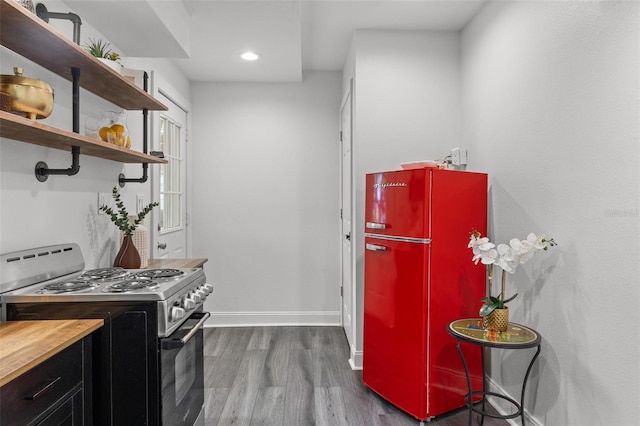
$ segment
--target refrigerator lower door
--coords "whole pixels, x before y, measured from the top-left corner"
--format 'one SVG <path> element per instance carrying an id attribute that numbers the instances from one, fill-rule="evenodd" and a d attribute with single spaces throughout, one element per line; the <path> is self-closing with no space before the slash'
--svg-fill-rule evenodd
<path id="1" fill-rule="evenodd" d="M 417 418 L 423 420 L 427 418 L 428 409 L 427 378 L 427 326 L 428 304 L 427 306 L 429 244 L 403 242 L 371 238 L 365 238 L 365 288 L 364 301 L 363 380 L 368 387 L 398 407 Z"/>

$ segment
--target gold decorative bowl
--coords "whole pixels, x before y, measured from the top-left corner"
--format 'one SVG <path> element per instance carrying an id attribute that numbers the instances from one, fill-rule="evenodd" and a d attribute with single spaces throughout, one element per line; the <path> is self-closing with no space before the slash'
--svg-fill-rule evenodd
<path id="1" fill-rule="evenodd" d="M 11 112 L 20 113 L 28 117 L 32 120 L 40 119 L 48 117 L 52 111 L 53 107 L 54 92 L 50 85 L 43 81 L 22 76 L 23 68 L 14 67 L 14 71 L 15 75 L 0 75 L 0 91 L 7 93 L 11 96 Z"/>
<path id="2" fill-rule="evenodd" d="M 10 94 L 2 91 L 0 91 L 0 110 L 2 111 L 11 112 L 12 100 L 12 98 Z"/>

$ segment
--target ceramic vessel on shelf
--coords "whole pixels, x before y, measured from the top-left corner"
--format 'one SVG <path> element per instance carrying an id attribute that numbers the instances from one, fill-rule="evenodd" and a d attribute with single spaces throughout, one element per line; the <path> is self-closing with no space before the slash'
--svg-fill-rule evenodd
<path id="1" fill-rule="evenodd" d="M 2 91 L 0 91 L 0 110 L 3 111 L 7 112 L 11 112 L 12 102 L 12 97 L 9 93 Z"/>
<path id="2" fill-rule="evenodd" d="M 114 261 L 114 267 L 121 267 L 125 269 L 139 269 L 141 264 L 141 259 L 139 254 L 135 246 L 131 235 L 126 235 L 123 239 L 120 249 Z"/>
<path id="3" fill-rule="evenodd" d="M 116 72 L 120 74 L 122 73 L 122 66 L 119 62 L 112 60 L 104 58 L 95 58 L 97 59 L 104 64 Z"/>
<path id="4" fill-rule="evenodd" d="M 28 117 L 32 120 L 47 118 L 51 113 L 53 109 L 54 92 L 50 85 L 43 81 L 31 78 L 23 77 L 23 69 L 19 67 L 13 67 L 14 75 L 0 75 L 0 91 L 7 93 L 11 96 L 11 111 Z"/>

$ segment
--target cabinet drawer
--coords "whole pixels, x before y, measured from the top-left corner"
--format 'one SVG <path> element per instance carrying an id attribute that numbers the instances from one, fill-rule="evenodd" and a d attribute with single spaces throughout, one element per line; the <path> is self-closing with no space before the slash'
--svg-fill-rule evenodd
<path id="1" fill-rule="evenodd" d="M 82 385 L 82 372 L 83 348 L 81 340 L 12 381 L 0 388 L 0 417 L 3 425 L 24 425 L 31 422 L 44 413 L 58 401 L 72 393 L 76 387 Z"/>

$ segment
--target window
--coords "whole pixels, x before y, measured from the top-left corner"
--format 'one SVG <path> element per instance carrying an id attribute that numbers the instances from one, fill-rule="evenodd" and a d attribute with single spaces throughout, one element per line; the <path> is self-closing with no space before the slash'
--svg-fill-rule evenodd
<path id="1" fill-rule="evenodd" d="M 159 134 L 160 150 L 164 152 L 164 156 L 168 163 L 160 165 L 159 178 L 160 206 L 160 230 L 167 231 L 178 229 L 183 227 L 182 218 L 182 197 L 183 197 L 181 181 L 182 170 L 181 133 L 181 126 L 166 117 L 161 117 Z"/>

